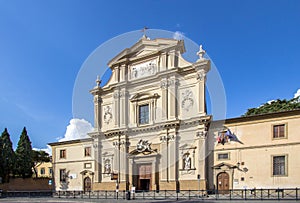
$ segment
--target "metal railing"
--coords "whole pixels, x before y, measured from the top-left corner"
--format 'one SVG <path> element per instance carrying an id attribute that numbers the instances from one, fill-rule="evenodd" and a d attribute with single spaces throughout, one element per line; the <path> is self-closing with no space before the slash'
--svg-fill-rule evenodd
<path id="1" fill-rule="evenodd" d="M 125 191 L 125 190 L 117 192 L 113 190 L 104 190 L 84 192 L 85 191 L 57 191 L 53 193 L 53 197 L 60 198 L 71 198 L 94 199 L 123 199 L 146 200 L 163 200 L 167 199 L 178 200 L 184 200 L 199 199 L 204 200 L 208 199 L 217 200 L 300 200 L 299 194 L 300 190 L 299 188 L 280 188 L 272 189 L 244 189 L 222 190 L 178 190 L 180 191 L 172 190 L 162 190 L 140 191 L 138 190 L 133 193 L 130 191 Z"/>
<path id="2" fill-rule="evenodd" d="M 51 197 L 53 196 L 53 192 L 51 191 L 0 191 L 0 198 L 17 197 Z"/>

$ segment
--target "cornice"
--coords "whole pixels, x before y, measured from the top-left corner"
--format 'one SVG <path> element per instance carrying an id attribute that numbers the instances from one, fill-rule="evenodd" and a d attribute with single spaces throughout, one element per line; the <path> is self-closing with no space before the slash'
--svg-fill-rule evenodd
<path id="1" fill-rule="evenodd" d="M 52 146 L 50 147 L 55 146 L 66 145 L 79 143 L 86 142 L 91 142 L 94 140 L 91 138 L 86 138 L 84 139 L 79 139 L 66 141 L 58 142 L 48 143 L 48 145 Z"/>
<path id="2" fill-rule="evenodd" d="M 110 137 L 128 134 L 134 133 L 145 132 L 150 132 L 159 130 L 172 129 L 177 129 L 181 127 L 195 126 L 200 125 L 207 124 L 211 121 L 211 116 L 207 115 L 209 116 L 203 116 L 199 118 L 194 118 L 186 120 L 179 120 L 179 119 L 162 122 L 149 125 L 141 126 L 132 128 L 128 128 L 109 130 L 102 133 L 106 136 L 104 137 Z"/>

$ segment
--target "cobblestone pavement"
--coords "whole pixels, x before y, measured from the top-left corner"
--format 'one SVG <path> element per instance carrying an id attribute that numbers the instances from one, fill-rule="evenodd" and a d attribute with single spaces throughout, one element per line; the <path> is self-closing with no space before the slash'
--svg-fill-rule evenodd
<path id="1" fill-rule="evenodd" d="M 274 203 L 278 202 L 285 203 L 289 203 L 300 202 L 300 201 L 292 200 L 282 200 L 278 201 L 274 200 L 266 200 L 262 201 L 252 200 L 245 201 L 233 200 L 232 201 L 226 200 L 177 200 L 179 201 L 173 200 L 128 200 L 118 199 L 120 200 L 112 199 L 73 199 L 53 198 L 23 198 L 19 197 L 21 198 L 6 198 L 0 199 L 0 202 L 9 202 L 38 203 L 42 202 L 49 203 L 77 203 L 75 202 L 84 203 L 90 203 L 94 202 L 107 203 L 127 203 L 132 202 L 130 203 L 149 202 L 158 202 L 167 203 L 176 202 L 181 203 L 185 202 L 194 203 L 198 202 L 205 203 L 246 203 L 244 202 L 251 203 L 260 203 L 265 202 L 263 203 L 270 202 Z"/>

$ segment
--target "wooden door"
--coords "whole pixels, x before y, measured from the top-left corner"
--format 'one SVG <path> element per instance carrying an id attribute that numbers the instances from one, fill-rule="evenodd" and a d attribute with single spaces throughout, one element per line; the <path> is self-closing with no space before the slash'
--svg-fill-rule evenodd
<path id="1" fill-rule="evenodd" d="M 219 173 L 217 177 L 217 180 L 218 190 L 220 194 L 227 194 L 229 191 L 229 177 L 228 173 L 224 172 L 220 173 Z"/>
<path id="2" fill-rule="evenodd" d="M 92 191 L 91 190 L 91 179 L 88 177 L 87 176 L 84 180 L 84 192 Z"/>
<path id="3" fill-rule="evenodd" d="M 138 190 L 147 190 L 145 191 L 151 190 L 151 182 L 152 166 L 148 164 L 146 165 L 139 165 L 138 168 L 139 173 L 138 178 Z"/>

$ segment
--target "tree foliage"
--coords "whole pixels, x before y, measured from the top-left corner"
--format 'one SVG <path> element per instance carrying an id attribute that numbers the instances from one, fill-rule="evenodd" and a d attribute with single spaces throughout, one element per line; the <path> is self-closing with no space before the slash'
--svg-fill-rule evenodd
<path id="1" fill-rule="evenodd" d="M 288 100 L 284 99 L 282 100 L 278 99 L 264 104 L 259 107 L 255 108 L 251 108 L 247 110 L 247 112 L 242 116 L 248 116 L 264 114 L 269 113 L 279 112 L 284 111 L 288 111 L 298 109 L 300 109 L 300 98 L 298 97 Z"/>
<path id="2" fill-rule="evenodd" d="M 10 136 L 7 130 L 7 128 L 6 127 L 1 136 L 1 146 L 2 144 L 1 151 L 1 159 L 2 157 L 1 163 L 1 167 L 2 175 L 1 173 L 2 181 L 3 182 L 9 182 L 9 178 L 11 173 L 13 172 L 15 161 L 15 154 L 13 150 L 13 146 L 11 141 Z"/>
<path id="3" fill-rule="evenodd" d="M 38 150 L 32 150 L 32 159 L 34 163 L 34 171 L 36 178 L 38 175 L 38 174 L 36 170 L 36 166 L 40 163 L 46 162 L 50 162 L 50 157 L 48 153 L 42 150 L 36 151 Z"/>
<path id="4" fill-rule="evenodd" d="M 32 169 L 34 165 L 33 158 L 33 154 L 32 149 L 31 142 L 27 134 L 26 128 L 24 126 L 22 133 L 20 137 L 16 151 L 16 173 L 24 178 L 31 177 L 33 172 L 32 173 Z"/>
<path id="5" fill-rule="evenodd" d="M 48 153 L 42 150 L 32 150 L 33 160 L 35 163 L 44 162 L 48 162 L 50 161 L 50 157 Z"/>

